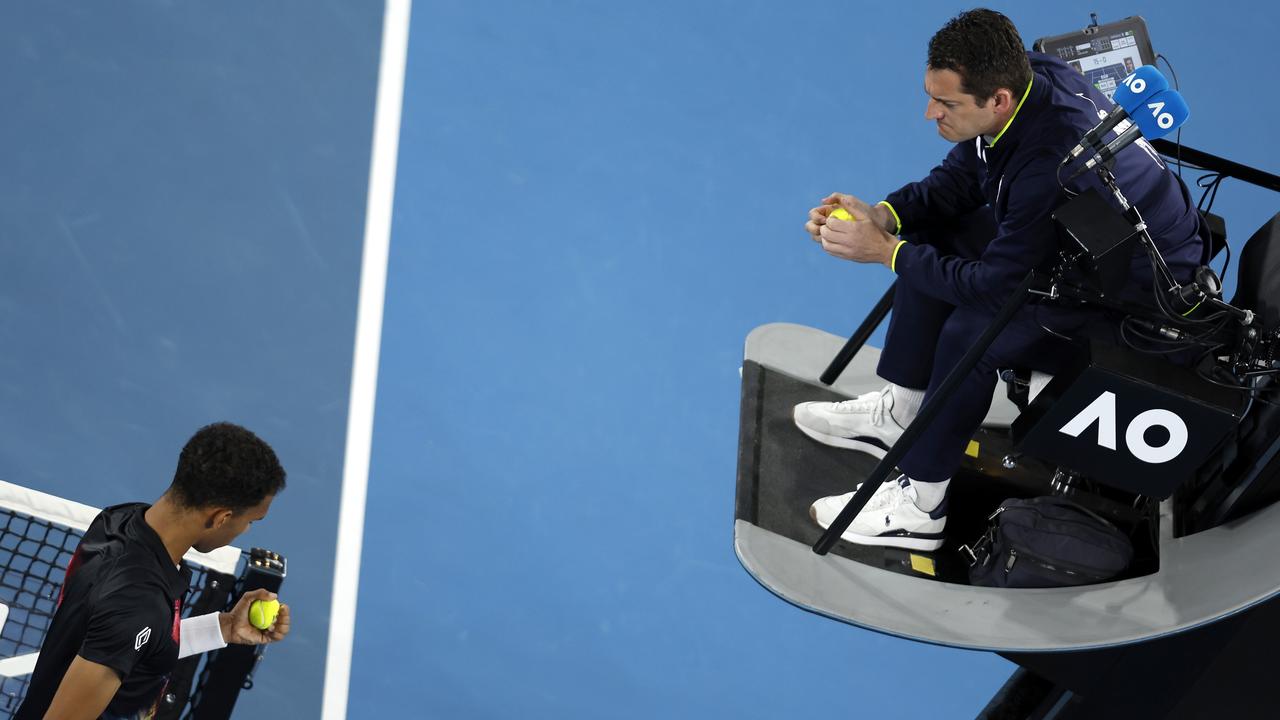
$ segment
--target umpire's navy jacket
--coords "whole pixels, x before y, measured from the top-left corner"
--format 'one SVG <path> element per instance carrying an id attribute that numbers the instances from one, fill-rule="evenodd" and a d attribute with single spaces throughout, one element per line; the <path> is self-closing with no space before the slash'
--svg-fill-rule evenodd
<path id="1" fill-rule="evenodd" d="M 910 287 L 954 305 L 995 311 L 1032 267 L 1042 267 L 1055 256 L 1058 245 L 1050 214 L 1068 199 L 1057 178 L 1057 168 L 1064 157 L 1113 105 L 1078 72 L 1054 57 L 1029 51 L 1034 77 L 1008 127 L 990 143 L 983 137 L 957 144 L 928 176 L 889 195 L 886 200 L 899 218 L 900 232 L 908 235 L 989 204 L 998 227 L 996 235 L 977 259 L 946 255 L 929 245 L 909 242 L 898 249 L 892 268 Z M 1144 140 L 1119 152 L 1114 170 L 1120 190 L 1141 213 L 1169 266 L 1180 280 L 1186 279 L 1201 260 L 1204 230 L 1187 190 Z M 1135 254 L 1132 273 L 1137 284 L 1150 288 L 1151 272 L 1148 258 L 1141 252 Z M 1072 190 L 1102 186 L 1092 171 L 1077 179 Z"/>

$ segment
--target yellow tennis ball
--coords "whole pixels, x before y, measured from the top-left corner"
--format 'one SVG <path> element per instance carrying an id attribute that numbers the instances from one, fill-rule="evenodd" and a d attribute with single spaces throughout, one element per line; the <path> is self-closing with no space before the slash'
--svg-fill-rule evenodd
<path id="1" fill-rule="evenodd" d="M 838 207 L 830 213 L 829 217 L 847 221 L 855 221 L 856 219 L 854 216 L 842 207 Z"/>
<path id="2" fill-rule="evenodd" d="M 270 628 L 276 620 L 280 604 L 278 600 L 257 600 L 252 602 L 249 611 L 249 620 L 250 624 L 259 629 L 264 631 Z"/>

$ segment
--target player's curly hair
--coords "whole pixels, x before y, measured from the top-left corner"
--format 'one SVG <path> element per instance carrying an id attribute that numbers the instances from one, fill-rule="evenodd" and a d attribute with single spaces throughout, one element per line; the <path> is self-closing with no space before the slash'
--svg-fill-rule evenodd
<path id="1" fill-rule="evenodd" d="M 1032 72 L 1023 42 L 1015 26 L 1006 16 L 993 10 L 979 8 L 960 13 L 934 34 L 929 43 L 928 54 L 928 67 L 935 70 L 953 70 L 961 76 L 963 92 L 975 96 L 979 104 L 984 104 L 1001 88 L 1009 89 L 1019 98 L 1031 80 Z"/>
<path id="2" fill-rule="evenodd" d="M 268 496 L 278 494 L 285 486 L 285 472 L 271 447 L 249 430 L 231 423 L 219 422 L 204 427 L 195 433 L 182 449 L 170 491 L 180 505 L 192 508 L 224 507 L 239 511 L 258 505 Z"/>

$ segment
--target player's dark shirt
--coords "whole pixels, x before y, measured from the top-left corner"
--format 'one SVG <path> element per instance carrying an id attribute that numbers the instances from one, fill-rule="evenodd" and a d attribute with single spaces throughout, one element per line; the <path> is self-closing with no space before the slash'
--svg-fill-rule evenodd
<path id="1" fill-rule="evenodd" d="M 178 657 L 181 603 L 189 582 L 188 571 L 176 568 L 157 533 L 143 520 L 147 504 L 136 503 L 107 507 L 93 521 L 74 554 L 60 596 L 58 608 L 47 633 L 24 701 L 14 720 L 40 719 L 48 708 L 69 665 L 76 655 L 113 669 L 123 681 L 103 717 L 148 717 Z"/>

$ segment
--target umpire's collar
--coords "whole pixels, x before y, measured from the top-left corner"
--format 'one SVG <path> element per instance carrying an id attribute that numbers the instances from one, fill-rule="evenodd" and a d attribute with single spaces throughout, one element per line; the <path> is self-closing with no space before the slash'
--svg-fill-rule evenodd
<path id="1" fill-rule="evenodd" d="M 1023 134 L 1027 123 L 1019 121 L 1019 117 L 1030 113 L 1033 107 L 1039 105 L 1047 90 L 1045 83 L 1035 83 L 1036 76 L 1033 72 L 1029 81 L 1012 115 L 1001 131 L 992 138 L 984 137 L 985 145 L 984 149 L 999 152 L 1006 148 L 1017 144 L 1016 140 Z M 1024 105 L 1034 106 L 1028 107 L 1024 113 Z"/>

